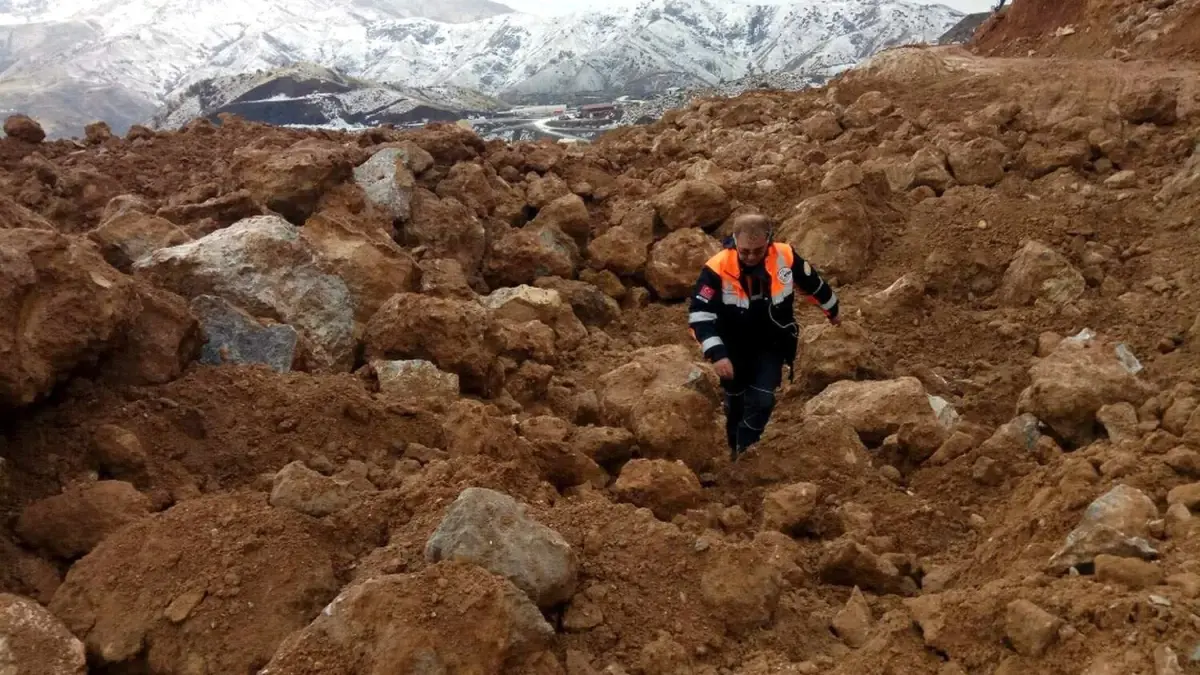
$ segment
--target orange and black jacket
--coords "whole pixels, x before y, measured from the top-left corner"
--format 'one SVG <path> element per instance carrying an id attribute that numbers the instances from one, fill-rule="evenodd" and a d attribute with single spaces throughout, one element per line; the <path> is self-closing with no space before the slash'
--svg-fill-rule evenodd
<path id="1" fill-rule="evenodd" d="M 793 302 L 797 288 L 830 319 L 837 317 L 839 306 L 837 295 L 814 268 L 786 243 L 772 241 L 761 264 L 753 268 L 743 270 L 732 242 L 727 240 L 724 249 L 709 259 L 700 272 L 689 307 L 689 328 L 706 358 L 713 363 L 726 357 L 736 362 L 743 356 L 765 349 L 779 349 L 789 366 L 795 361 L 799 330 L 795 323 Z"/>

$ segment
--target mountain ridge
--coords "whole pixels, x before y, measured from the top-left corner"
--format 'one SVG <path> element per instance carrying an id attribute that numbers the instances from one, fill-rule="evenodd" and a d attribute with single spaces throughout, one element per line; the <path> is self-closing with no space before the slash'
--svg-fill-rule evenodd
<path id="1" fill-rule="evenodd" d="M 58 7 L 59 23 L 9 23 L 0 26 L 0 100 L 37 117 L 50 117 L 48 131 L 65 124 L 81 127 L 92 107 L 120 109 L 116 119 L 105 120 L 116 130 L 148 118 L 171 96 L 202 80 L 310 61 L 353 77 L 417 87 L 452 84 L 512 102 L 579 92 L 648 94 L 672 87 L 706 86 L 760 71 L 793 71 L 832 76 L 887 46 L 934 40 L 963 16 L 946 6 L 918 4 L 910 0 L 839 0 L 835 2 L 800 0 L 785 5 L 766 5 L 737 0 L 646 0 L 632 7 L 578 13 L 564 17 L 540 17 L 459 0 L 459 14 L 493 12 L 485 18 L 457 23 L 400 15 L 426 4 L 420 0 L 357 0 L 336 9 L 315 0 L 266 0 L 250 5 L 237 0 L 106 0 L 81 13 Z M 39 7 L 39 0 L 8 0 L 1 8 Z"/>

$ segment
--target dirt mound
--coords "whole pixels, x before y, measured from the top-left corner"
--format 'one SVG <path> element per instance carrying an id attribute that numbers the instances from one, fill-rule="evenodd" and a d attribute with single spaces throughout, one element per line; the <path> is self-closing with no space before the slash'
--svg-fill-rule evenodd
<path id="1" fill-rule="evenodd" d="M 820 89 L 697 101 L 651 125 L 620 129 L 588 146 L 486 142 L 457 124 L 351 134 L 276 129 L 227 117 L 220 126 L 196 121 L 182 131 L 44 142 L 23 119 L 0 144 L 0 281 L 0 438 L 0 590 L 11 594 L 9 635 L 17 668 L 32 658 L 98 672 L 361 672 L 381 668 L 558 675 L 624 674 L 1187 672 L 1200 635 L 1189 609 L 1200 594 L 1200 385 L 1196 219 L 1200 198 L 1196 69 L 1186 62 L 982 57 L 951 47 L 890 49 Z M 687 332 L 687 300 L 699 266 L 744 212 L 763 211 L 838 290 L 844 323 L 833 328 L 816 309 L 798 312 L 801 355 L 761 442 L 731 464 L 723 441 L 718 380 Z M 1074 21 L 1078 31 L 1052 40 L 1109 39 L 1086 29 L 1112 7 L 1066 3 L 1035 20 L 1037 4 L 1019 1 L 978 38 Z M 1163 48 L 1184 33 L 1189 2 L 1159 3 L 1160 36 L 1119 48 Z"/>

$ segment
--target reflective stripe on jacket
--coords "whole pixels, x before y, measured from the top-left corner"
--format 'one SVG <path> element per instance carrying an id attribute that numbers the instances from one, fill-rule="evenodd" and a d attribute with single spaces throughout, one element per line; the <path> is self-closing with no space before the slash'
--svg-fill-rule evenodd
<path id="1" fill-rule="evenodd" d="M 706 261 L 699 275 L 689 307 L 689 330 L 700 346 L 706 358 L 713 362 L 730 357 L 730 351 L 771 348 L 782 349 L 789 364 L 794 360 L 798 339 L 798 329 L 794 322 L 793 298 L 798 287 L 810 302 L 820 307 L 827 317 L 836 316 L 839 308 L 836 294 L 815 269 L 786 243 L 772 242 L 768 248 L 762 265 L 769 283 L 769 292 L 757 301 L 767 304 L 766 311 L 752 311 L 752 289 L 746 287 L 747 278 L 739 262 L 737 251 L 729 245 Z"/>

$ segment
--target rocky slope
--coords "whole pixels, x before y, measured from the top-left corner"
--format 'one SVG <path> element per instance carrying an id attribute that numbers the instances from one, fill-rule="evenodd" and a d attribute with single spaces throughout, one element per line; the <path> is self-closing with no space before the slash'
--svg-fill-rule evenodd
<path id="1" fill-rule="evenodd" d="M 0 147 L 0 442 L 5 490 L 0 493 L 0 633 L 19 672 L 472 673 L 670 675 L 1060 673 L 1184 673 L 1196 670 L 1200 484 L 1200 338 L 1195 215 L 1200 202 L 1196 64 L 1108 60 L 987 59 L 945 47 L 891 50 L 819 89 L 696 101 L 653 124 L 614 132 L 589 147 L 485 142 L 457 125 L 434 125 L 421 131 L 305 132 L 236 121 L 114 137 L 95 125 L 84 142 L 45 141 L 33 120 L 12 118 Z M 761 209 L 840 292 L 846 322 L 830 328 L 815 310 L 801 312 L 803 350 L 763 442 L 732 466 L 723 447 L 717 379 L 687 336 L 685 302 L 697 269 L 737 213 Z M 704 212 L 683 197 L 707 194 Z"/>
<path id="2" fill-rule="evenodd" d="M 1200 3 L 1195 0 L 1181 0 L 1154 2 L 1125 2 L 1118 0 L 1069 0 L 1065 2 L 1033 0 L 1013 3 L 986 21 L 977 33 L 972 44 L 977 52 L 994 56 L 1009 55 L 1025 56 L 1029 54 L 1091 57 L 1126 58 L 1132 55 L 1144 58 L 1180 58 L 1194 60 L 1200 52 Z"/>
<path id="3" fill-rule="evenodd" d="M 313 62 L 356 78 L 419 87 L 458 85 L 511 99 L 559 99 L 567 93 L 641 94 L 678 86 L 713 84 L 757 71 L 787 70 L 832 75 L 888 45 L 931 41 L 961 16 L 947 7 L 897 1 L 853 0 L 831 3 L 803 0 L 765 5 L 709 0 L 649 0 L 604 11 L 548 18 L 509 12 L 467 23 L 450 23 L 428 18 L 402 18 L 383 1 L 330 4 L 307 0 L 234 1 L 142 0 L 83 5 L 67 4 L 48 15 L 33 14 L 34 22 L 0 24 L 0 90 L 8 108 L 41 118 L 53 136 L 71 135 L 92 119 L 104 119 L 121 134 L 132 123 L 144 122 L 161 103 L 202 80 L 272 69 L 298 62 Z"/>

